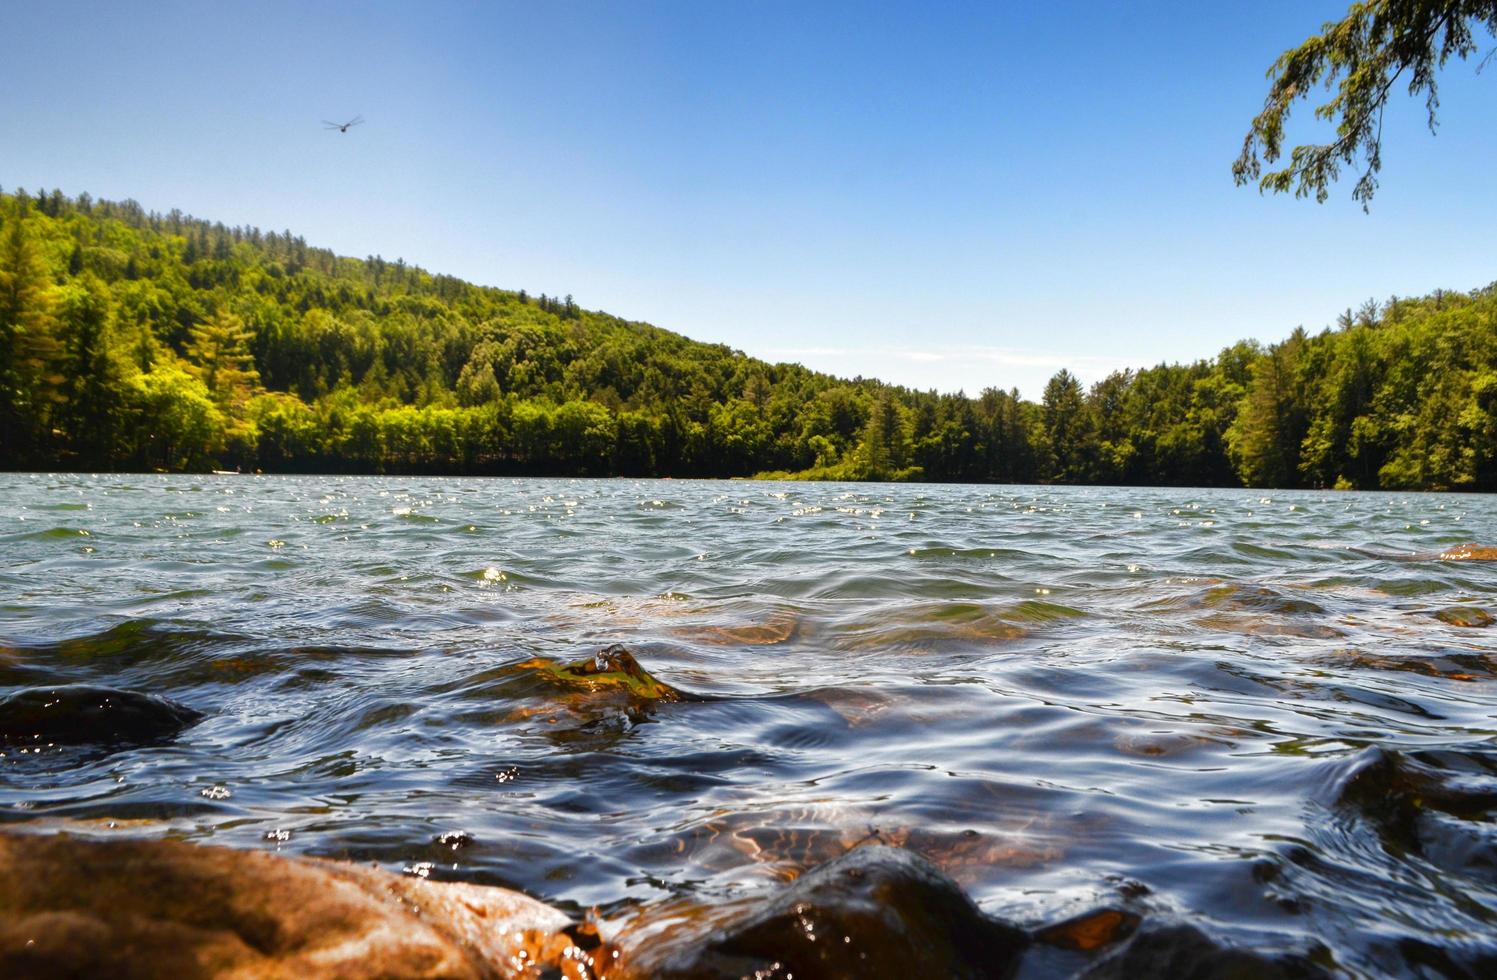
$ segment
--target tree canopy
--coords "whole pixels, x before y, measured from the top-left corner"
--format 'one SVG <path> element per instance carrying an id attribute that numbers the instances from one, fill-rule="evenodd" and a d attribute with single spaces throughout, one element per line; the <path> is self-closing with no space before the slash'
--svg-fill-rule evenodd
<path id="1" fill-rule="evenodd" d="M 774 364 L 559 299 L 478 286 L 383 257 L 347 258 L 309 245 L 298 236 L 145 211 L 138 204 L 17 191 L 0 195 L 0 469 L 183 470 L 239 467 L 247 471 L 625 476 L 779 476 L 812 479 L 1497 489 L 1497 287 L 1363 303 L 1317 334 L 1298 329 L 1277 344 L 1240 341 L 1208 359 L 1115 372 L 1089 386 L 1066 369 L 1055 373 L 1037 404 L 995 384 L 972 397 L 825 375 L 795 364 Z"/>
<path id="2" fill-rule="evenodd" d="M 1477 52 L 1481 32 L 1497 38 L 1497 0 L 1363 0 L 1352 4 L 1343 20 L 1325 23 L 1321 32 L 1281 55 L 1269 69 L 1270 88 L 1262 111 L 1254 118 L 1232 171 L 1238 186 L 1256 180 L 1261 190 L 1311 196 L 1323 203 L 1343 166 L 1361 168 L 1352 195 L 1366 207 L 1376 191 L 1381 164 L 1382 116 L 1394 84 L 1406 75 L 1409 95 L 1424 95 L 1429 128 L 1435 130 L 1438 104 L 1437 72 L 1454 56 L 1463 59 Z M 1264 172 L 1263 165 L 1276 163 L 1283 155 L 1286 122 L 1294 104 L 1319 86 L 1335 92 L 1313 111 L 1318 120 L 1335 123 L 1335 138 L 1328 143 L 1297 145 L 1290 152 L 1287 164 Z"/>

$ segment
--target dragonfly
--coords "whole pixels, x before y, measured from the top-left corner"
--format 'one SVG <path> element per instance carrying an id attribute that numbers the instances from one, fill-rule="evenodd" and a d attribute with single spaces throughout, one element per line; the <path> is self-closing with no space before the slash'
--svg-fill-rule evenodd
<path id="1" fill-rule="evenodd" d="M 339 123 L 323 120 L 326 130 L 336 130 L 342 133 L 346 133 L 349 128 L 363 123 L 364 121 L 361 114 L 346 122 Z"/>

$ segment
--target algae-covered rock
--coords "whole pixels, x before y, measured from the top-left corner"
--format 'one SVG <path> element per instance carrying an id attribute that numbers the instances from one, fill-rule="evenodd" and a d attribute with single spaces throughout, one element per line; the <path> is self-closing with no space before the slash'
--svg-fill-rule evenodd
<path id="1" fill-rule="evenodd" d="M 562 743 L 575 746 L 577 740 L 601 739 L 600 744 L 625 736 L 637 726 L 652 721 L 659 706 L 706 699 L 678 689 L 653 677 L 624 646 L 614 643 L 588 658 L 567 662 L 538 657 L 506 665 L 469 694 L 484 699 L 486 708 L 464 719 L 523 726 Z"/>
<path id="2" fill-rule="evenodd" d="M 1435 618 L 1449 625 L 1465 628 L 1485 628 L 1491 626 L 1495 622 L 1493 615 L 1484 608 L 1469 606 L 1453 606 L 1440 609 L 1434 613 Z"/>
<path id="3" fill-rule="evenodd" d="M 683 693 L 651 676 L 638 662 L 632 653 L 621 644 L 614 644 L 601 650 L 592 657 L 564 664 L 538 659 L 522 664 L 547 672 L 569 686 L 579 686 L 589 690 L 621 690 L 636 697 L 659 701 L 676 701 L 684 699 Z"/>

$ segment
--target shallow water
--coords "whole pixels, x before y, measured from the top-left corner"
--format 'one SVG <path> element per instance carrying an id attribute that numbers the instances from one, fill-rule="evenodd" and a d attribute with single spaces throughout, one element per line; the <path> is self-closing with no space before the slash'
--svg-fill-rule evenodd
<path id="1" fill-rule="evenodd" d="M 1029 926 L 1119 899 L 1242 948 L 1294 951 L 1347 975 L 1477 975 L 1497 961 L 1497 564 L 1401 558 L 1497 537 L 1497 499 L 1476 496 L 1150 489 L 531 480 L 0 475 L 0 698 L 74 683 L 156 696 L 203 714 L 166 737 L 0 741 L 0 820 L 139 819 L 187 839 L 368 860 L 417 875 L 511 885 L 563 906 L 620 915 L 670 899 L 711 904 L 774 887 L 868 839 L 916 849 L 958 881 L 985 910 Z M 672 696 L 588 689 L 555 670 L 613 643 L 623 643 Z"/>

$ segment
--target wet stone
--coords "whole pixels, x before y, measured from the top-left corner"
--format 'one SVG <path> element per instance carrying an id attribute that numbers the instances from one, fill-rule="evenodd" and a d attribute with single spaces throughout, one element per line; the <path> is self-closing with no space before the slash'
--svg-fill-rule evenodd
<path id="1" fill-rule="evenodd" d="M 1134 932 L 1141 921 L 1141 916 L 1126 909 L 1102 909 L 1083 914 L 1041 929 L 1034 937 L 1041 942 L 1063 949 L 1085 952 L 1089 952 L 1112 944 Z"/>
<path id="2" fill-rule="evenodd" d="M 398 876 L 372 867 L 157 840 L 89 840 L 65 834 L 4 833 L 0 835 L 0 977 L 415 977 L 591 980 L 614 971 L 620 956 L 588 923 L 577 923 L 559 910 L 507 889 Z"/>
<path id="3" fill-rule="evenodd" d="M 1133 980 L 1145 977 L 1171 978 L 1178 980 L 1329 980 L 1330 974 L 1305 956 L 1285 953 L 1267 955 L 1218 943 L 1192 925 L 1163 923 L 1143 929 L 1125 945 L 1106 955 L 1080 975 L 1088 980 Z"/>
<path id="4" fill-rule="evenodd" d="M 890 978 L 929 976 L 981 978 L 1008 976 L 1030 941 L 1025 931 L 985 916 L 953 882 L 911 851 L 870 844 L 812 870 L 762 904 L 725 924 L 719 923 L 696 938 L 636 951 L 633 966 L 643 975 L 670 978 L 701 978 L 731 976 L 794 977 L 806 980 L 843 977 Z"/>
<path id="5" fill-rule="evenodd" d="M 463 831 L 447 831 L 434 838 L 434 844 L 441 848 L 457 851 L 473 844 L 474 840 L 471 835 Z"/>
<path id="6" fill-rule="evenodd" d="M 1440 621 L 1453 626 L 1468 628 L 1485 628 L 1490 626 L 1496 621 L 1491 613 L 1484 609 L 1478 607 L 1464 606 L 1456 606 L 1438 610 L 1434 615 Z"/>
<path id="7" fill-rule="evenodd" d="M 1407 753 L 1381 748 L 1366 749 L 1355 761 L 1335 800 L 1336 805 L 1365 818 L 1390 853 L 1419 855 L 1449 875 L 1464 875 L 1487 881 L 1497 880 L 1497 846 L 1489 832 L 1493 813 L 1497 813 L 1497 755 L 1454 751 L 1428 751 Z"/>
<path id="8" fill-rule="evenodd" d="M 553 670 L 558 678 L 591 687 L 621 688 L 638 697 L 664 701 L 680 700 L 683 696 L 681 692 L 657 680 L 644 669 L 633 654 L 621 644 L 614 644 L 601 650 L 592 657 L 573 662 Z"/>
<path id="9" fill-rule="evenodd" d="M 1454 547 L 1440 553 L 1436 557 L 1441 560 L 1462 561 L 1497 561 L 1497 547 L 1479 545 L 1474 543 Z"/>
<path id="10" fill-rule="evenodd" d="M 204 716 L 201 712 L 159 696 L 95 686 L 73 685 L 22 690 L 0 699 L 0 744 L 34 745 L 38 744 L 115 746 L 148 744 L 169 739 Z"/>

